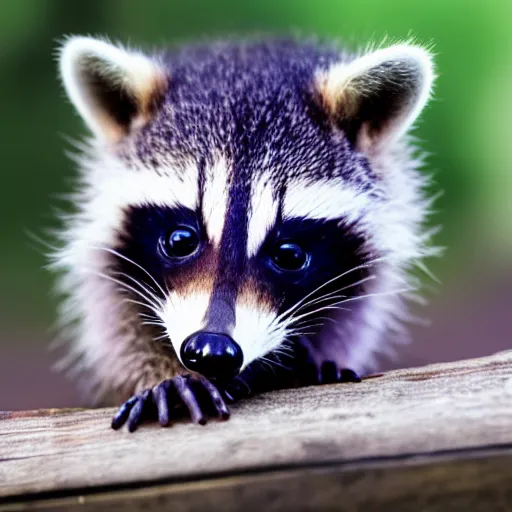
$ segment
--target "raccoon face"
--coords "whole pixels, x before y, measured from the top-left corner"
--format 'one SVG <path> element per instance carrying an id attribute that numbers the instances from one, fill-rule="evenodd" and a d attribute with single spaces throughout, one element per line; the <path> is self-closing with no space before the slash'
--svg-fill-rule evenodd
<path id="1" fill-rule="evenodd" d="M 234 216 L 235 224 L 223 234 L 219 244 L 208 237 L 206 222 L 200 210 L 145 205 L 126 210 L 127 219 L 115 249 L 124 257 L 115 266 L 120 275 L 129 276 L 155 295 L 155 312 L 165 324 L 166 331 L 184 365 L 209 377 L 230 378 L 252 361 L 281 346 L 288 338 L 302 334 L 314 334 L 331 310 L 357 294 L 368 276 L 368 254 L 365 239 L 354 228 L 337 220 L 318 220 L 301 217 L 276 218 L 259 247 L 249 253 L 247 240 L 243 235 L 245 229 L 238 215 Z"/>
<path id="2" fill-rule="evenodd" d="M 64 45 L 60 69 L 67 92 L 96 138 L 84 180 L 88 189 L 83 204 L 88 242 L 109 247 L 111 257 L 104 272 L 132 288 L 132 298 L 162 326 L 183 366 L 211 378 L 230 379 L 252 362 L 299 336 L 316 337 L 328 321 L 343 322 L 344 312 L 365 292 L 378 258 L 396 256 L 402 248 L 385 237 L 388 210 L 394 199 L 372 160 L 395 143 L 415 119 L 428 98 L 432 80 L 430 58 L 422 48 L 400 45 L 347 61 L 330 49 L 291 43 L 224 45 L 150 57 L 89 38 L 74 38 Z"/>

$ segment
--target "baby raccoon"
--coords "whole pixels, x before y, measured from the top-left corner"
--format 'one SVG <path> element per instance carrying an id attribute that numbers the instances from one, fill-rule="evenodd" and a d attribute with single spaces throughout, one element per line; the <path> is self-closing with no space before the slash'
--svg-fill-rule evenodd
<path id="1" fill-rule="evenodd" d="M 430 203 L 424 196 L 425 178 L 417 171 L 420 164 L 406 134 L 430 97 L 434 75 L 431 56 L 424 48 L 404 43 L 354 56 L 331 45 L 291 40 L 221 42 L 147 54 L 88 37 L 70 37 L 60 52 L 60 73 L 68 97 L 92 133 L 79 158 L 80 179 L 72 199 L 75 208 L 62 231 L 62 247 L 54 256 L 54 266 L 60 272 L 59 290 L 65 295 L 60 318 L 71 327 L 73 343 L 67 362 L 82 375 L 86 390 L 97 403 L 123 403 L 111 425 L 133 430 L 144 420 L 155 419 L 165 426 L 184 413 L 201 425 L 211 416 L 228 418 L 228 403 L 264 390 L 303 385 L 355 381 L 374 364 L 374 355 L 400 338 L 400 322 L 406 318 L 404 299 L 413 287 L 407 270 L 434 250 L 428 248 L 430 233 L 423 227 Z"/>

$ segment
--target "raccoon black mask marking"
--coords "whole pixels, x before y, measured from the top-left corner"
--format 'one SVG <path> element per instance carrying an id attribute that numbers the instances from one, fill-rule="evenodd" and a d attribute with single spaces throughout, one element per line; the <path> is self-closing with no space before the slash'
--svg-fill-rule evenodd
<path id="1" fill-rule="evenodd" d="M 191 280 L 204 273 L 197 286 L 208 279 L 207 275 L 216 275 L 219 265 L 238 266 L 241 270 L 238 277 L 231 275 L 227 282 L 219 279 L 221 286 L 213 289 L 203 323 L 207 332 L 227 332 L 236 322 L 235 306 L 238 293 L 247 282 L 257 283 L 259 291 L 272 306 L 279 316 L 308 295 L 314 298 L 315 291 L 321 287 L 318 295 L 335 294 L 336 290 L 345 289 L 344 293 L 335 299 L 356 297 L 362 285 L 354 285 L 369 275 L 367 264 L 371 257 L 364 250 L 364 238 L 338 220 L 324 221 L 300 218 L 279 221 L 270 232 L 257 254 L 249 258 L 242 250 L 238 256 L 241 261 L 237 264 L 235 251 L 226 251 L 230 258 L 229 263 L 219 262 L 219 251 L 208 240 L 205 227 L 196 213 L 189 209 L 152 206 L 131 207 L 116 250 L 125 258 L 116 260 L 114 266 L 121 274 L 129 275 L 148 289 L 152 289 L 156 282 L 158 286 L 155 292 L 161 301 L 165 301 L 169 290 L 188 285 Z M 222 379 L 223 374 L 207 376 Z M 235 239 L 239 235 L 235 229 L 232 234 Z M 134 268 L 133 261 L 141 267 Z"/>
<path id="2" fill-rule="evenodd" d="M 430 234 L 422 228 L 430 204 L 422 195 L 424 181 L 406 134 L 428 99 L 434 76 L 429 52 L 412 45 L 399 45 L 356 56 L 329 46 L 297 41 L 216 43 L 147 55 L 99 40 L 79 37 L 68 39 L 61 52 L 61 75 L 68 95 L 94 136 L 81 158 L 81 177 L 76 196 L 77 212 L 65 225 L 62 250 L 54 256 L 66 300 L 62 316 L 73 325 L 73 358 L 86 376 L 90 392 L 101 401 L 127 400 L 113 423 L 134 429 L 150 409 L 166 425 L 171 405 L 185 405 L 194 421 L 203 422 L 208 412 L 227 417 L 225 402 L 260 390 L 303 383 L 351 380 L 374 364 L 372 355 L 399 338 L 400 320 L 407 316 L 402 295 L 413 287 L 407 271 L 412 264 L 435 251 L 426 247 Z"/>

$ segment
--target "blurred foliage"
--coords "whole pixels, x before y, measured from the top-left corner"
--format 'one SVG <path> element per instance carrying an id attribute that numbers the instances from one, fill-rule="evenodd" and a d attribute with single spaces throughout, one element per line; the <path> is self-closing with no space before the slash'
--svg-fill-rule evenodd
<path id="1" fill-rule="evenodd" d="M 511 0 L 433 0 L 421 2 L 394 0 L 259 0 L 242 2 L 233 0 L 147 0 L 143 2 L 136 0 L 3 0 L 0 4 L 0 83 L 3 113 L 0 122 L 2 149 L 2 186 L 0 190 L 0 214 L 3 221 L 0 242 L 0 322 L 4 329 L 33 331 L 50 324 L 55 304 L 50 296 L 51 276 L 41 270 L 44 263 L 43 248 L 30 241 L 27 231 L 41 234 L 44 227 L 55 225 L 52 206 L 58 203 L 55 196 L 69 191 L 69 178 L 74 175 L 74 168 L 63 152 L 70 147 L 62 134 L 74 136 L 84 133 L 83 126 L 64 97 L 56 76 L 55 51 L 61 38 L 70 33 L 108 34 L 110 38 L 145 46 L 182 43 L 196 38 L 225 37 L 249 33 L 290 33 L 334 38 L 353 48 L 365 46 L 368 41 L 381 42 L 386 35 L 392 40 L 414 37 L 417 41 L 434 45 L 439 76 L 435 99 L 427 109 L 416 133 L 430 153 L 429 170 L 435 173 L 434 191 L 440 188 L 446 191 L 436 206 L 441 212 L 433 220 L 446 226 L 438 242 L 449 246 L 448 257 L 434 267 L 442 274 L 461 272 L 471 251 L 486 252 L 492 247 L 502 251 L 512 239 L 512 173 L 511 113 L 512 65 L 510 58 L 512 35 L 510 28 L 512 9 Z"/>

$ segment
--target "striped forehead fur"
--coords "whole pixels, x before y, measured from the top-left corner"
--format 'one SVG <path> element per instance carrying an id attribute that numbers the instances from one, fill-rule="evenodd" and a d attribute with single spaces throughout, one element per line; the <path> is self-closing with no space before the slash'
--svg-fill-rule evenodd
<path id="1" fill-rule="evenodd" d="M 151 204 L 170 207 L 181 206 L 196 209 L 199 202 L 198 171 L 197 166 L 191 162 L 179 172 L 170 162 L 158 172 L 142 165 L 136 166 L 127 166 L 122 159 L 109 152 L 98 152 L 97 157 L 83 157 L 80 161 L 82 169 L 81 178 L 83 186 L 73 199 L 81 205 L 80 221 L 69 224 L 67 229 L 63 234 L 64 239 L 72 243 L 62 255 L 67 254 L 77 263 L 88 260 L 89 248 L 93 246 L 110 246 L 117 237 L 117 233 L 123 229 L 126 210 L 130 207 Z"/>
<path id="2" fill-rule="evenodd" d="M 202 200 L 202 210 L 206 231 L 211 242 L 217 245 L 219 245 L 224 226 L 228 204 L 228 198 L 230 175 L 230 164 L 226 158 L 219 156 L 213 165 L 205 169 L 204 186 Z"/>
<path id="3" fill-rule="evenodd" d="M 229 164 L 226 158 L 220 157 L 211 165 L 205 169 L 204 183 L 200 183 L 198 164 L 191 160 L 186 166 L 181 162 L 174 164 L 169 157 L 155 170 L 133 160 L 127 166 L 123 160 L 110 153 L 100 154 L 98 158 L 82 159 L 83 178 L 90 187 L 84 204 L 94 222 L 88 227 L 95 232 L 89 232 L 84 239 L 107 244 L 113 239 L 115 231 L 121 228 L 124 220 L 124 211 L 127 207 L 148 204 L 171 207 L 182 206 L 194 210 L 198 209 L 202 194 L 202 211 L 209 239 L 215 244 L 219 242 L 227 209 L 229 186 Z"/>
<path id="4" fill-rule="evenodd" d="M 315 181 L 293 181 L 289 183 L 284 197 L 283 208 L 283 218 L 294 218 L 323 219 L 327 220 L 336 219 L 343 219 L 349 223 L 359 221 L 371 205 L 372 199 L 367 192 L 361 190 L 341 179 Z"/>
<path id="5" fill-rule="evenodd" d="M 264 173 L 252 187 L 251 194 L 251 202 L 249 216 L 247 247 L 247 253 L 248 257 L 252 257 L 256 254 L 263 243 L 268 233 L 274 226 L 279 206 L 275 191 L 275 186 L 272 185 L 271 177 L 268 173 Z"/>

